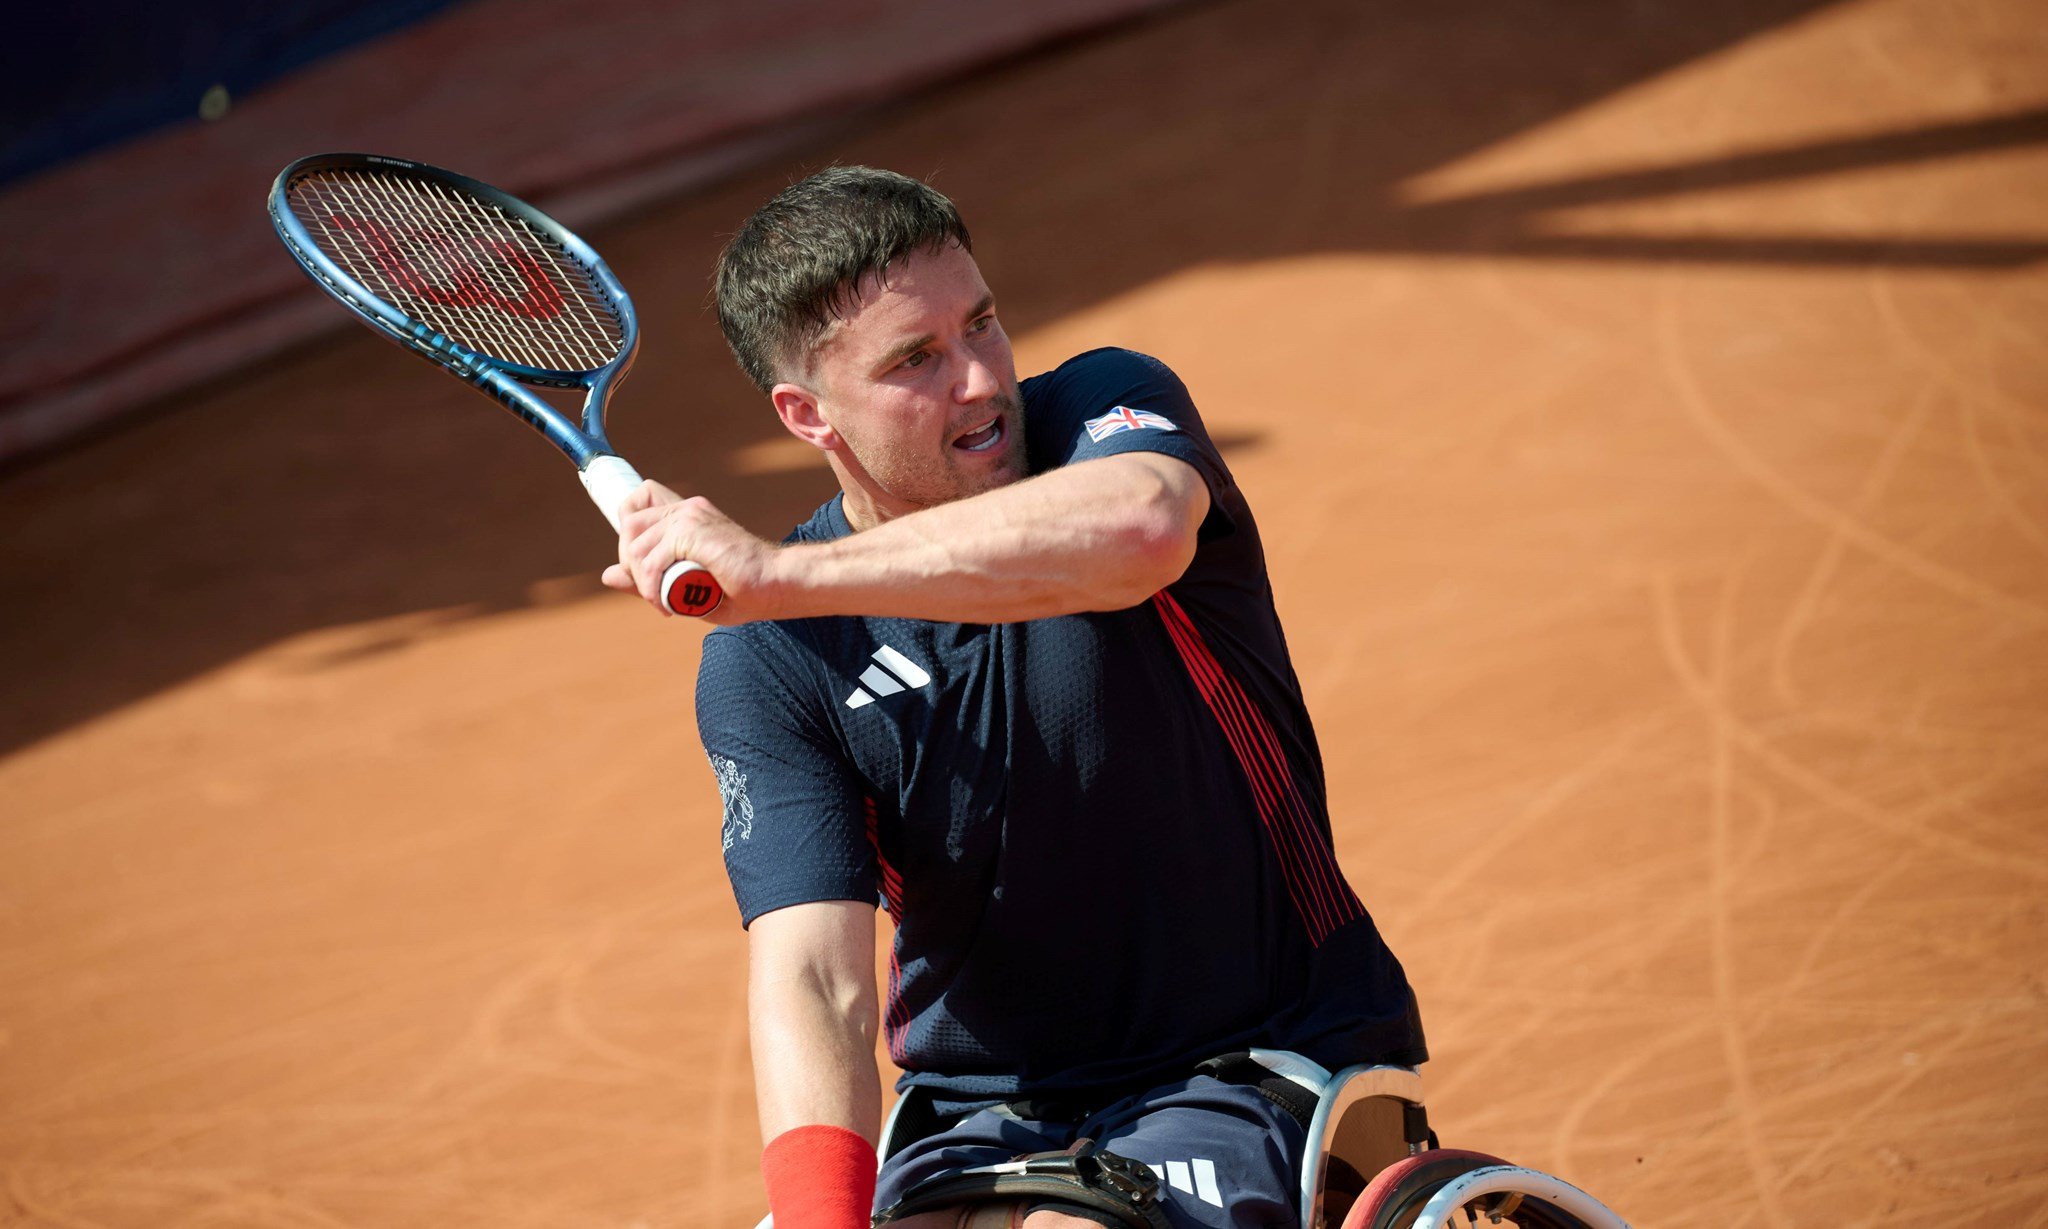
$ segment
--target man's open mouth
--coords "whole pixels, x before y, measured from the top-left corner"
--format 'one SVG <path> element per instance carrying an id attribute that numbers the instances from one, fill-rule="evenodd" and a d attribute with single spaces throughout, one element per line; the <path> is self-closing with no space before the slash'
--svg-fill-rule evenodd
<path id="1" fill-rule="evenodd" d="M 972 452 L 984 452 L 996 446 L 1004 436 L 1002 415 L 998 415 L 985 424 L 966 433 L 953 441 L 953 447 Z"/>

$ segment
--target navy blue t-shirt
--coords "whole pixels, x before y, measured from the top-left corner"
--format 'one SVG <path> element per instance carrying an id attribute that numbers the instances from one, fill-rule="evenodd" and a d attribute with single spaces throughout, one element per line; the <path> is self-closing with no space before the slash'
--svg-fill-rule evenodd
<path id="1" fill-rule="evenodd" d="M 1185 1075 L 1201 1059 L 1253 1045 L 1296 1050 L 1332 1069 L 1357 1061 L 1421 1061 L 1422 1042 L 1405 976 L 1335 863 L 1319 752 L 1272 600 L 1256 525 L 1179 379 L 1155 358 L 1104 348 L 1021 383 L 1030 472 L 1130 451 L 1164 452 L 1197 468 L 1213 499 L 1191 567 L 1165 591 L 1129 609 L 984 626 L 856 616 L 761 622 L 714 630 L 705 641 L 696 697 L 700 730 L 724 799 L 723 850 L 744 925 L 770 910 L 817 900 L 883 900 L 897 926 L 883 1024 L 906 1083 L 933 1085 L 951 1103 L 1130 1089 Z M 790 536 L 792 541 L 826 541 L 851 533 L 837 496 Z"/>

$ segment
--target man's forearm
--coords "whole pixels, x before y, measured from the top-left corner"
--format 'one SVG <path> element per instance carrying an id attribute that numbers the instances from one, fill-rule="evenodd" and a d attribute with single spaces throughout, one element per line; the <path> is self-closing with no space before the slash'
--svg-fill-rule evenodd
<path id="1" fill-rule="evenodd" d="M 880 1090 L 874 1048 L 879 1016 L 874 977 L 874 906 L 863 902 L 823 901 L 772 911 L 754 920 L 749 935 L 749 1021 L 763 1139 L 772 1140 L 792 1128 L 820 1124 L 847 1128 L 874 1143 L 879 1132 Z"/>
<path id="2" fill-rule="evenodd" d="M 772 564 L 781 618 L 851 613 L 970 623 L 1007 622 L 1134 605 L 1178 578 L 1193 557 L 1197 530 L 1210 505 L 1206 484 L 1190 464 L 1157 453 L 1131 453 L 1067 466 L 981 495 L 904 516 L 834 542 L 790 547 L 777 553 Z"/>
<path id="3" fill-rule="evenodd" d="M 872 1209 L 880 1122 L 880 1089 L 874 1047 L 879 1015 L 874 974 L 874 911 L 871 903 L 825 900 L 774 910 L 755 919 L 749 931 L 749 1013 L 758 1105 L 764 1141 L 762 1168 L 772 1214 L 791 1229 L 866 1229 Z"/>
<path id="4" fill-rule="evenodd" d="M 845 998 L 800 977 L 787 980 L 757 980 L 750 988 L 749 1015 L 758 1109 L 764 1139 L 770 1140 L 795 1127 L 819 1124 L 846 1127 L 875 1144 L 879 1135 L 881 1095 L 875 1052 L 875 1004 Z"/>

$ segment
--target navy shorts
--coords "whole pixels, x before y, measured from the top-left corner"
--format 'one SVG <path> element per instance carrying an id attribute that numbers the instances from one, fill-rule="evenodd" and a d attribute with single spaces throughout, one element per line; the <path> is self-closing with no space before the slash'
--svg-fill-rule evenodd
<path id="1" fill-rule="evenodd" d="M 913 1185 L 937 1174 L 1012 1160 L 1021 1155 L 1064 1150 L 1081 1138 L 1094 1139 L 1101 1150 L 1146 1163 L 1160 1178 L 1160 1197 L 1168 1220 L 1178 1229 L 1296 1229 L 1300 1159 L 1306 1134 L 1301 1122 L 1254 1087 L 1224 1082 L 1201 1074 L 1122 1099 L 1078 1122 L 1030 1120 L 1003 1106 L 974 1112 L 948 1129 L 909 1146 L 890 1158 L 879 1173 L 876 1208 L 892 1206 Z"/>

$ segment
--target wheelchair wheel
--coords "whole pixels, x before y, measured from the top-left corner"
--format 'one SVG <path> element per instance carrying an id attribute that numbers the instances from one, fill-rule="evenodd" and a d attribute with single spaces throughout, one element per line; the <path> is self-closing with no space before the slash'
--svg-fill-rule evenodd
<path id="1" fill-rule="evenodd" d="M 1509 1164 L 1488 1154 L 1456 1149 L 1434 1149 L 1407 1157 L 1379 1172 L 1351 1208 L 1342 1223 L 1342 1229 L 1410 1229 L 1432 1196 L 1451 1181 L 1476 1170 Z M 1511 1202 L 1512 1198 L 1488 1194 L 1461 1209 L 1466 1221 L 1452 1223 L 1460 1229 L 1466 1224 L 1533 1229 L 1593 1229 L 1586 1222 L 1549 1203 L 1530 1197 Z"/>

